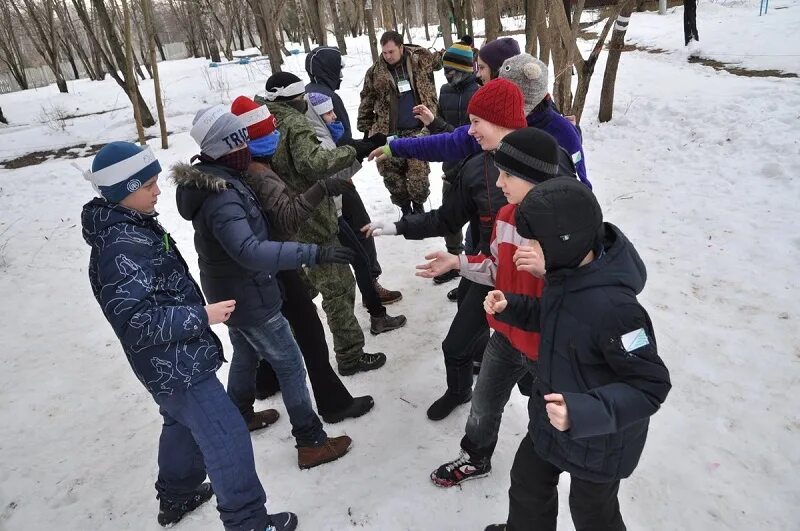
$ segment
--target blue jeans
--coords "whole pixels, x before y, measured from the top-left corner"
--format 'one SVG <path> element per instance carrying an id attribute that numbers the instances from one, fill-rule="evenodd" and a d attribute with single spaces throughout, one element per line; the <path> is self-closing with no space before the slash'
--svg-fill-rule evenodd
<path id="1" fill-rule="evenodd" d="M 229 327 L 229 337 L 234 350 L 231 362 L 228 380 L 228 395 L 246 420 L 252 417 L 255 397 L 255 372 L 258 359 L 262 358 L 269 362 L 275 372 L 279 382 L 283 400 L 292 425 L 292 433 L 296 440 L 298 446 L 315 446 L 323 443 L 327 438 L 321 422 L 312 407 L 310 396 L 306 384 L 306 372 L 301 352 L 293 336 L 288 322 L 281 313 L 277 314 L 261 324 L 248 327 Z"/>
<path id="2" fill-rule="evenodd" d="M 505 336 L 496 332 L 490 338 L 485 351 L 480 371 L 473 392 L 470 411 L 466 426 L 465 435 L 461 442 L 462 448 L 477 458 L 491 458 L 497 442 L 498 434 L 504 408 L 515 385 L 525 374 L 531 373 L 536 380 L 537 363 L 532 361 L 521 352 L 514 348 Z"/>
<path id="3" fill-rule="evenodd" d="M 217 500 L 217 508 L 226 530 L 265 529 L 267 521 L 266 497 L 256 473 L 250 434 L 241 416 L 228 397 L 217 376 L 213 374 L 185 390 L 173 392 L 170 396 L 153 396 L 163 417 L 163 426 L 160 438 L 158 459 L 159 471 L 156 489 L 160 498 L 173 501 L 182 501 L 190 498 L 206 477 L 210 478 Z"/>

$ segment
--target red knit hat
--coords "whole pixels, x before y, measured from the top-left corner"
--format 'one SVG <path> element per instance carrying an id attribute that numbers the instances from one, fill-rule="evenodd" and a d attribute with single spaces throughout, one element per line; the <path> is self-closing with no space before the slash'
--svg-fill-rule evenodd
<path id="1" fill-rule="evenodd" d="M 524 96 L 520 89 L 517 85 L 505 78 L 497 78 L 488 82 L 473 95 L 468 104 L 468 114 L 474 115 L 496 125 L 509 129 L 520 129 L 526 127 L 527 123 L 524 112 Z"/>
<path id="2" fill-rule="evenodd" d="M 273 133 L 278 126 L 276 118 L 270 113 L 266 106 L 260 105 L 251 99 L 245 96 L 239 96 L 233 102 L 231 106 L 231 113 L 240 117 L 243 122 L 247 126 L 248 134 L 252 141 Z"/>

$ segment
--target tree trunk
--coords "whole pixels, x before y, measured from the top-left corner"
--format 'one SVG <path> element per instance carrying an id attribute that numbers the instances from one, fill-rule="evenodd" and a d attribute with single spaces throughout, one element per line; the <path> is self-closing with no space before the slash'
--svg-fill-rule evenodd
<path id="1" fill-rule="evenodd" d="M 382 24 L 384 32 L 393 29 L 397 29 L 393 21 L 393 5 L 392 0 L 380 0 L 381 4 L 383 24 Z"/>
<path id="2" fill-rule="evenodd" d="M 329 6 L 334 27 L 334 32 L 338 47 L 342 55 L 347 55 L 347 50 L 344 32 L 338 12 L 337 0 L 329 0 Z"/>
<path id="3" fill-rule="evenodd" d="M 161 61 L 167 61 L 166 57 L 162 42 L 158 34 L 157 29 L 154 33 L 154 37 L 155 43 L 157 47 Z"/>
<path id="4" fill-rule="evenodd" d="M 412 37 L 410 33 L 410 25 L 409 21 L 410 17 L 409 13 L 410 9 L 408 4 L 409 0 L 401 0 L 401 5 L 402 9 L 401 14 L 403 22 L 403 30 L 406 34 L 408 38 L 403 40 L 407 44 L 412 44 Z"/>
<path id="5" fill-rule="evenodd" d="M 535 57 L 537 54 L 537 23 L 536 12 L 537 4 L 542 2 L 544 0 L 524 0 L 525 14 L 525 29 L 526 41 L 525 52 Z"/>
<path id="6" fill-rule="evenodd" d="M 61 41 L 61 45 L 73 71 L 74 79 L 76 80 L 80 78 L 80 74 L 72 52 L 69 45 L 65 39 Z"/>
<path id="7" fill-rule="evenodd" d="M 274 6 L 270 0 L 259 0 L 262 12 L 264 17 L 263 20 L 266 32 L 265 36 L 267 53 L 270 63 L 271 71 L 273 74 L 282 71 L 281 67 L 283 60 L 279 43 L 277 33 L 279 27 L 269 14 L 274 13 Z"/>
<path id="8" fill-rule="evenodd" d="M 495 40 L 498 38 L 500 31 L 500 19 L 499 8 L 497 0 L 484 0 L 483 2 L 485 22 L 485 38 L 487 43 Z"/>
<path id="9" fill-rule="evenodd" d="M 127 0 L 122 0 L 122 4 L 124 23 L 125 52 L 127 59 L 126 67 L 127 73 L 126 77 L 127 79 L 129 92 L 134 105 L 134 115 L 139 143 L 146 146 L 146 142 L 138 102 L 141 96 L 135 83 L 135 78 L 133 74 L 133 63 L 132 59 L 134 56 L 132 44 L 131 25 L 131 19 Z"/>
<path id="10" fill-rule="evenodd" d="M 443 39 L 445 48 L 449 48 L 453 44 L 452 31 L 449 14 L 450 13 L 448 1 L 446 0 L 437 0 L 436 3 L 439 21 L 440 32 L 441 32 Z"/>
<path id="11" fill-rule="evenodd" d="M 470 35 L 470 36 L 474 35 L 473 20 L 473 9 L 472 0 L 462 0 L 464 4 L 465 29 L 465 33 Z M 499 15 L 498 13 L 497 24 L 498 28 L 503 29 L 499 19 Z"/>
<path id="12" fill-rule="evenodd" d="M 364 20 L 367 30 L 369 38 L 371 55 L 373 63 L 377 61 L 379 57 L 378 44 L 374 24 L 374 17 L 372 7 L 373 7 L 372 0 L 364 0 Z"/>
<path id="13" fill-rule="evenodd" d="M 142 0 L 142 9 L 148 40 L 148 44 L 153 77 L 157 111 L 160 126 L 161 144 L 162 149 L 168 149 L 168 136 L 163 103 L 161 95 L 161 91 L 160 80 L 156 55 L 156 44 L 155 42 L 156 30 L 154 25 L 153 12 L 151 0 Z"/>
<path id="14" fill-rule="evenodd" d="M 425 30 L 425 37 L 426 41 L 430 41 L 429 23 L 428 16 L 428 0 L 422 0 L 422 6 L 423 22 Z"/>
<path id="15" fill-rule="evenodd" d="M 314 37 L 314 41 L 320 46 L 324 46 L 327 45 L 327 38 L 325 26 L 325 13 L 324 6 L 321 2 L 325 0 L 306 0 L 307 2 L 305 12 Z"/>
<path id="16" fill-rule="evenodd" d="M 611 120 L 613 115 L 613 107 L 616 77 L 621 54 L 624 44 L 624 40 L 632 11 L 632 3 L 627 8 L 622 10 L 615 23 L 614 29 L 608 47 L 609 48 L 601 92 L 598 119 L 601 123 L 607 122 Z"/>

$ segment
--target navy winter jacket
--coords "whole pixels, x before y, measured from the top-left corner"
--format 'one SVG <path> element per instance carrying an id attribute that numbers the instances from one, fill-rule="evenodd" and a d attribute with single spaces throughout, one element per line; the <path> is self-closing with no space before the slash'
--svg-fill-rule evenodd
<path id="1" fill-rule="evenodd" d="M 341 86 L 342 58 L 340 51 L 336 48 L 325 46 L 321 46 L 311 51 L 306 57 L 305 68 L 310 80 L 306 87 L 306 93 L 317 92 L 331 97 L 335 113 L 338 119 L 344 126 L 345 130 L 343 135 L 337 142 L 337 146 L 348 145 L 352 139 L 352 131 L 348 113 L 340 96 L 335 92 Z"/>
<path id="2" fill-rule="evenodd" d="M 83 237 L 91 247 L 89 277 L 94 295 L 121 343 L 126 356 L 136 376 L 152 395 L 170 395 L 177 390 L 185 389 L 214 373 L 223 362 L 221 342 L 209 327 L 205 304 L 200 289 L 190 275 L 186 264 L 172 240 L 153 215 L 148 216 L 96 197 L 82 208 Z"/>
<path id="3" fill-rule="evenodd" d="M 537 454 L 557 467 L 587 481 L 609 482 L 628 477 L 637 465 L 645 443 L 650 417 L 659 409 L 671 387 L 668 370 L 658 355 L 652 324 L 645 310 L 639 305 L 636 296 L 643 289 L 646 278 L 645 267 L 633 246 L 616 226 L 605 223 L 604 254 L 585 266 L 575 269 L 560 270 L 546 276 L 541 299 L 507 294 L 508 308 L 495 316 L 498 320 L 524 329 L 541 333 L 538 379 L 529 403 L 529 431 Z M 570 428 L 563 433 L 550 425 L 543 396 L 549 393 L 561 393 L 566 401 Z"/>
<path id="4" fill-rule="evenodd" d="M 470 121 L 467 109 L 470 99 L 479 88 L 476 76 L 472 76 L 457 84 L 447 83 L 441 87 L 439 97 L 439 104 L 437 115 L 432 123 L 428 125 L 428 130 L 434 134 L 446 131 L 451 131 L 456 127 L 469 125 Z M 452 161 L 446 161 L 441 165 L 446 180 L 451 181 L 455 178 L 460 163 Z"/>
<path id="5" fill-rule="evenodd" d="M 282 305 L 282 294 L 275 275 L 278 271 L 297 269 L 303 265 L 314 266 L 318 247 L 313 244 L 271 241 L 268 220 L 252 190 L 238 178 L 238 172 L 219 166 L 202 163 L 195 165 L 180 164 L 173 167 L 173 179 L 177 185 L 176 198 L 179 212 L 184 219 L 191 220 L 195 231 L 194 239 L 199 261 L 201 285 L 210 302 L 236 299 L 236 307 L 226 324 L 233 327 L 244 327 L 260 324 L 278 313 Z"/>
<path id="6" fill-rule="evenodd" d="M 508 203 L 501 189 L 495 186 L 499 173 L 489 154 L 484 151 L 468 158 L 456 170 L 457 174 L 453 183 L 454 188 L 439 208 L 422 214 L 407 215 L 396 222 L 397 232 L 407 239 L 417 240 L 437 236 L 443 236 L 460 230 L 466 222 L 470 222 L 470 229 L 476 252 L 491 255 L 490 244 L 495 217 L 499 209 Z"/>

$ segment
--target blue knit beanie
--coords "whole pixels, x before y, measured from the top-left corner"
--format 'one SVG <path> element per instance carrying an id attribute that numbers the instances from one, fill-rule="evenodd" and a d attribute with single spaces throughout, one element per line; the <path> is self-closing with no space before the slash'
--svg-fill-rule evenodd
<path id="1" fill-rule="evenodd" d="M 110 202 L 118 203 L 130 194 L 136 191 L 147 181 L 161 172 L 161 166 L 148 146 L 143 148 L 133 143 L 120 141 L 115 141 L 104 146 L 96 155 L 92 163 L 91 171 L 85 176 L 100 194 Z"/>

